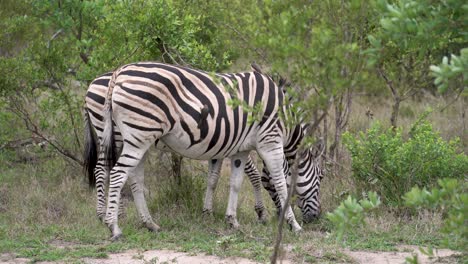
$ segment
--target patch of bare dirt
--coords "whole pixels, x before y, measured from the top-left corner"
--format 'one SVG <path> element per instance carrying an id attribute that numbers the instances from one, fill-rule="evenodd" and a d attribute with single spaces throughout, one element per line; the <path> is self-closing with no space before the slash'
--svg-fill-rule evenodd
<path id="1" fill-rule="evenodd" d="M 223 258 L 202 254 L 197 254 L 167 250 L 151 250 L 145 251 L 132 250 L 124 252 L 109 254 L 109 258 L 101 259 L 86 258 L 81 260 L 85 264 L 142 264 L 155 263 L 200 264 L 254 264 L 259 263 L 248 259 L 235 257 Z M 405 263 L 405 258 L 410 257 L 414 254 L 418 254 L 418 264 L 445 263 L 453 263 L 454 259 L 449 258 L 461 253 L 452 250 L 444 249 L 434 250 L 434 257 L 430 258 L 419 251 L 418 247 L 414 246 L 400 246 L 396 252 L 380 252 L 360 251 L 342 250 L 342 252 L 352 258 L 356 263 L 369 264 L 382 264 Z M 0 264 L 8 263 L 21 264 L 29 263 L 30 259 L 18 258 L 13 254 L 0 254 Z M 286 251 L 286 259 L 281 263 L 288 264 L 294 263 Z M 68 246 L 68 243 L 62 244 L 61 241 L 56 241 L 59 247 Z M 35 262 L 40 264 L 59 263 L 66 263 L 64 262 Z"/>
<path id="2" fill-rule="evenodd" d="M 221 263 L 226 264 L 255 264 L 256 262 L 243 258 L 223 258 L 201 254 L 194 255 L 190 253 L 171 251 L 173 250 L 151 250 L 142 252 L 134 251 L 128 251 L 123 253 L 109 254 L 109 258 L 105 259 L 85 259 L 84 262 L 88 264 L 107 264 L 126 263 L 130 264 L 153 263 L 166 263 L 189 264 Z"/>
<path id="3" fill-rule="evenodd" d="M 255 264 L 259 263 L 248 259 L 235 257 L 223 258 L 201 254 L 195 255 L 191 253 L 179 252 L 168 250 L 151 250 L 142 252 L 135 250 L 132 250 L 121 253 L 109 254 L 109 257 L 104 259 L 97 259 L 87 258 L 80 260 L 84 263 L 89 264 L 147 264 L 165 263 L 190 264 L 211 264 L 209 263 L 218 264 Z M 23 258 L 15 258 L 15 255 L 11 254 L 2 254 L 0 257 L 0 264 L 4 264 L 8 263 L 15 264 L 25 264 L 30 262 L 30 260 Z M 64 263 L 66 262 L 35 262 L 38 264 Z"/>
<path id="4" fill-rule="evenodd" d="M 417 246 L 412 246 L 406 245 L 398 247 L 398 252 L 380 252 L 358 251 L 343 250 L 343 253 L 353 258 L 358 263 L 379 264 L 383 264 L 404 263 L 407 257 L 411 257 L 416 254 L 419 264 L 442 263 L 452 263 L 447 258 L 461 253 L 447 249 L 442 249 L 434 250 L 434 257 L 431 258 L 426 255 L 422 254 L 419 250 Z"/>

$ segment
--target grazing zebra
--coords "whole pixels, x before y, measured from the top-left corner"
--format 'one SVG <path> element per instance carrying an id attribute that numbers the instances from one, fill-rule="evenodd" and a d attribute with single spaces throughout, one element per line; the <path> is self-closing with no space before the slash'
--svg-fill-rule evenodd
<path id="1" fill-rule="evenodd" d="M 86 145 L 84 158 L 85 162 L 85 166 L 89 180 L 89 184 L 97 189 L 97 215 L 103 222 L 105 215 L 105 183 L 107 182 L 109 173 L 102 157 L 98 161 L 97 154 L 97 147 L 102 139 L 102 134 L 104 127 L 103 120 L 104 102 L 112 72 L 101 75 L 93 80 L 90 85 L 86 94 L 85 103 Z M 245 171 L 254 188 L 254 194 L 256 199 L 255 210 L 260 221 L 266 222 L 266 211 L 261 194 L 261 180 L 258 171 L 254 172 L 249 169 L 252 165 L 255 167 L 249 155 L 246 165 Z M 212 194 L 217 182 L 217 177 L 215 182 L 211 181 L 213 188 L 206 192 L 204 212 L 209 214 L 212 210 Z M 214 173 L 219 174 L 222 162 L 222 160 L 213 160 L 209 162 L 209 174 Z M 114 125 L 116 146 L 119 150 L 122 145 L 121 135 L 116 126 Z M 144 187 L 136 186 L 136 181 L 132 186 L 132 191 L 142 191 Z M 157 144 L 156 147 L 162 150 L 169 150 L 162 144 Z M 94 129 L 96 135 L 92 134 Z"/>
<path id="2" fill-rule="evenodd" d="M 89 181 L 90 185 L 96 184 L 97 192 L 97 215 L 102 221 L 105 214 L 105 189 L 104 184 L 108 175 L 102 159 L 97 161 L 96 140 L 91 130 L 93 127 L 99 141 L 103 130 L 103 113 L 105 96 L 112 73 L 107 73 L 97 78 L 91 82 L 86 95 L 85 117 L 86 117 L 87 134 L 85 159 L 88 170 Z M 315 161 L 315 156 L 309 151 L 304 152 L 299 158 L 299 176 L 296 188 L 296 192 L 299 196 L 299 207 L 301 208 L 303 216 L 303 221 L 307 223 L 320 214 L 320 207 L 318 194 L 322 175 L 320 169 Z M 259 188 L 260 184 L 260 175 L 249 155 L 244 171 L 254 187 L 256 202 L 255 209 L 261 221 L 265 221 L 266 216 Z M 302 127 L 297 126 L 289 132 L 284 133 L 289 136 L 285 139 L 285 154 L 291 162 L 294 158 L 297 145 L 302 139 L 303 135 L 303 131 Z M 216 186 L 218 177 L 209 177 L 204 206 L 204 212 L 210 212 L 212 209 L 212 194 Z M 279 211 L 279 201 L 267 170 L 264 169 L 261 180 L 264 186 L 268 191 Z M 221 166 L 222 160 L 214 160 L 210 163 L 210 176 L 214 167 L 218 168 L 216 172 L 218 176 Z M 120 148 L 121 144 L 120 133 L 116 131 L 116 143 Z M 285 175 L 290 175 L 288 170 L 289 166 L 285 162 Z M 143 187 L 133 186 L 131 190 L 142 190 Z"/>
<path id="3" fill-rule="evenodd" d="M 231 157 L 230 195 L 226 214 L 227 218 L 235 223 L 238 194 L 242 181 L 242 176 L 249 152 L 255 149 L 266 165 L 271 176 L 281 205 L 285 204 L 287 192 L 282 165 L 284 159 L 282 125 L 277 111 L 281 110 L 283 98 L 282 90 L 267 76 L 257 72 L 225 74 L 212 74 L 184 67 L 152 62 L 142 62 L 125 65 L 114 72 L 110 82 L 105 101 L 104 129 L 102 143 L 105 161 L 113 165 L 110 175 L 109 190 L 105 222 L 111 230 L 113 240 L 122 234 L 117 222 L 121 188 L 127 180 L 138 183 L 145 153 L 155 141 L 161 142 L 172 151 L 190 158 L 205 160 Z M 112 160 L 115 156 L 113 122 L 119 128 L 123 144 L 121 153 L 115 164 Z M 138 206 L 139 199 L 134 200 L 144 223 L 150 223 L 150 230 L 159 228 L 152 220 L 147 210 Z M 287 206 L 285 217 L 294 232 L 302 230 L 295 218 L 290 206 Z M 257 109 L 255 115 L 260 119 L 248 123 L 250 113 L 243 111 L 244 107 Z M 227 104 L 232 98 L 240 98 L 242 102 L 240 106 L 232 107 Z"/>

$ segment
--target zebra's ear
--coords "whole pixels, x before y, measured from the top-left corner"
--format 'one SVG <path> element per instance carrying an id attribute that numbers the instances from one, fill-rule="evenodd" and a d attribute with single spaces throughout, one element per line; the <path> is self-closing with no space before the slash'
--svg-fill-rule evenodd
<path id="1" fill-rule="evenodd" d="M 251 65 L 251 69 L 256 72 L 263 74 L 263 73 L 259 65 L 254 62 L 252 62 Z"/>
<path id="2" fill-rule="evenodd" d="M 325 143 L 323 138 L 318 138 L 314 145 L 311 148 L 311 152 L 313 157 L 316 159 L 320 158 L 323 154 L 325 150 Z"/>
<path id="3" fill-rule="evenodd" d="M 287 79 L 286 79 L 281 76 L 278 77 L 280 78 L 278 84 L 278 85 L 281 90 L 285 92 L 286 92 L 286 87 L 291 85 L 292 84 L 288 82 Z"/>
<path id="4" fill-rule="evenodd" d="M 309 127 L 310 129 L 311 124 L 309 123 L 307 123 L 301 122 L 301 125 L 305 135 L 306 134 L 307 134 Z"/>

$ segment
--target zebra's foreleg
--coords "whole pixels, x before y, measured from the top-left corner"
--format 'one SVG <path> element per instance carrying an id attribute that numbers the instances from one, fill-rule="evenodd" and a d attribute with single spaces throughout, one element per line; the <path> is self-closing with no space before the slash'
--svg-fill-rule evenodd
<path id="1" fill-rule="evenodd" d="M 208 181 L 205 195 L 203 211 L 203 215 L 204 214 L 210 215 L 213 211 L 213 194 L 218 182 L 223 161 L 223 159 L 213 159 L 209 161 Z"/>
<path id="2" fill-rule="evenodd" d="M 274 203 L 274 204 L 276 208 L 276 213 L 278 217 L 279 217 L 281 209 L 281 204 L 272 180 L 270 177 L 268 172 L 263 168 L 261 179 L 263 187 L 268 191 L 269 195 Z"/>
<path id="3" fill-rule="evenodd" d="M 138 213 L 143 224 L 146 228 L 153 232 L 157 232 L 160 228 L 157 224 L 155 224 L 148 209 L 147 204 L 144 193 L 144 162 L 146 159 L 147 155 L 145 154 L 140 162 L 137 166 L 134 171 L 134 177 L 129 177 L 129 181 L 131 185 L 131 188 L 134 200 Z"/>
<path id="4" fill-rule="evenodd" d="M 241 152 L 231 157 L 231 168 L 230 187 L 229 200 L 226 212 L 226 219 L 229 225 L 234 228 L 238 228 L 240 226 L 237 220 L 236 213 L 237 212 L 238 194 L 242 185 L 244 169 L 248 155 L 248 152 Z"/>
<path id="5" fill-rule="evenodd" d="M 280 203 L 282 209 L 285 206 L 288 192 L 287 191 L 287 186 L 286 181 L 284 175 L 283 166 L 285 157 L 283 151 L 282 143 L 278 142 L 274 142 L 270 141 L 263 144 L 257 149 L 259 154 L 263 160 L 269 172 L 278 196 Z M 289 203 L 286 207 L 285 218 L 287 222 L 290 226 L 294 232 L 300 232 L 302 229 L 296 220 L 293 212 Z"/>
<path id="6" fill-rule="evenodd" d="M 259 172 L 251 158 L 251 156 L 249 155 L 245 166 L 244 171 L 248 177 L 252 185 L 254 190 L 255 202 L 255 208 L 254 208 L 257 214 L 258 218 L 258 220 L 262 223 L 266 223 L 267 219 L 267 215 L 265 206 L 264 205 L 262 196 L 261 191 L 261 177 Z"/>

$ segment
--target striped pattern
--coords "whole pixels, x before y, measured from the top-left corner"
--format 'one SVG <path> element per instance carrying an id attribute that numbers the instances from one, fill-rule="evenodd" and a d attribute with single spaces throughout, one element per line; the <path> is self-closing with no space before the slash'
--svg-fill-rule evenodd
<path id="1" fill-rule="evenodd" d="M 220 159 L 231 156 L 230 193 L 226 216 L 231 223 L 237 224 L 236 213 L 238 194 L 242 181 L 242 176 L 249 152 L 256 149 L 269 171 L 281 204 L 285 203 L 287 191 L 282 165 L 284 159 L 282 126 L 277 115 L 282 103 L 282 92 L 269 77 L 258 72 L 226 74 L 213 74 L 188 68 L 152 62 L 128 64 L 114 72 L 106 95 L 103 137 L 101 141 L 106 160 L 114 156 L 114 145 L 113 120 L 120 131 L 123 143 L 122 152 L 110 173 L 109 192 L 105 221 L 111 229 L 114 239 L 122 235 L 117 223 L 121 188 L 127 180 L 134 181 L 133 176 L 148 149 L 155 141 L 159 141 L 173 151 L 186 157 L 198 159 Z M 295 232 L 301 230 L 289 205 L 285 217 Z M 250 113 L 242 109 L 245 107 L 258 109 L 254 114 L 260 118 L 248 123 Z M 241 106 L 231 107 L 228 103 L 233 99 L 241 99 Z"/>

